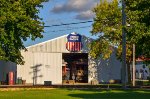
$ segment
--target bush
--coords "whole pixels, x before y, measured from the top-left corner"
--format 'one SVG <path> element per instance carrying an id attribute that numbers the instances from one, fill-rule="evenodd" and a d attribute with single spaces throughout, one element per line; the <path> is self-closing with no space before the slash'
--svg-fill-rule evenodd
<path id="1" fill-rule="evenodd" d="M 143 81 L 145 80 L 142 81 L 141 79 L 140 81 L 136 81 L 136 85 L 139 86 L 146 86 L 150 85 L 150 81 L 148 80 Z"/>

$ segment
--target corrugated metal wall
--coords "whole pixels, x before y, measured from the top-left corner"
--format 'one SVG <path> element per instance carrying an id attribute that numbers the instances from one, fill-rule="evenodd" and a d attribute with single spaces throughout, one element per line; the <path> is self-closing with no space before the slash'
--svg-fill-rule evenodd
<path id="1" fill-rule="evenodd" d="M 28 51 L 27 52 L 23 52 L 22 50 L 22 54 L 24 58 L 25 64 L 21 66 L 18 66 L 17 69 L 18 72 L 17 73 L 18 77 L 22 77 L 23 80 L 26 80 L 27 83 L 33 83 L 33 69 L 31 67 L 38 65 L 42 65 L 37 68 L 40 69 L 37 73 L 37 80 L 37 84 L 43 84 L 45 80 L 46 82 L 47 80 L 54 81 L 51 83 L 56 84 L 61 84 L 62 82 L 62 53 L 71 53 L 66 49 L 66 45 L 67 39 L 66 40 L 67 35 L 64 36 L 60 37 L 44 42 L 28 47 L 27 46 Z M 86 45 L 88 40 L 84 37 L 83 38 L 83 50 L 77 53 L 87 53 L 87 47 Z"/>
<path id="2" fill-rule="evenodd" d="M 121 79 L 121 63 L 118 59 L 117 61 L 116 55 L 114 50 L 114 54 L 113 52 L 109 59 L 105 60 L 101 59 L 96 62 L 98 66 L 97 70 L 99 73 L 98 78 L 99 82 L 103 83 L 108 82 L 109 82 L 110 79 L 119 80 Z"/>
<path id="3" fill-rule="evenodd" d="M 52 81 L 53 84 L 61 84 L 62 82 L 62 54 L 60 53 L 33 53 L 33 68 L 34 66 L 38 66 L 37 69 L 37 84 L 41 84 L 45 83 L 42 81 Z"/>
<path id="4" fill-rule="evenodd" d="M 19 66 L 17 68 L 18 73 L 18 77 L 23 77 L 21 78 L 27 81 L 27 83 L 33 83 L 33 69 L 30 68 L 37 65 L 41 65 L 39 66 L 39 70 L 37 73 L 37 80 L 37 84 L 43 84 L 45 80 L 46 82 L 47 80 L 54 81 L 51 83 L 56 84 L 61 84 L 62 82 L 62 53 L 70 53 L 70 52 L 66 50 L 66 46 L 67 38 L 66 40 L 67 35 L 60 37 L 44 42 L 28 47 L 27 46 L 28 51 L 26 52 L 22 52 L 23 57 L 24 55 L 25 61 L 25 65 Z M 120 79 L 120 70 L 121 66 L 120 62 L 116 59 L 115 55 L 113 54 L 109 60 L 110 61 L 100 59 L 97 61 L 93 60 L 89 54 L 88 65 L 88 81 L 90 82 L 93 78 L 98 80 L 100 82 L 105 81 L 103 82 L 108 82 L 110 78 L 111 79 Z M 91 39 L 84 36 L 82 36 L 82 41 L 83 47 L 81 51 L 77 53 L 88 53 L 89 51 L 89 50 L 87 46 Z M 108 65 L 109 63 L 109 67 L 108 69 Z M 111 76 L 107 76 L 110 75 L 111 73 Z"/>
<path id="5" fill-rule="evenodd" d="M 49 52 L 54 53 L 70 53 L 66 48 L 67 39 L 67 35 L 60 37 L 44 42 L 31 46 L 27 47 L 29 53 L 30 52 L 36 52 L 51 53 Z M 89 51 L 88 46 L 87 48 L 87 44 L 92 40 L 88 40 L 90 39 L 84 36 L 82 36 L 82 50 L 78 52 L 75 53 L 88 53 Z"/>
<path id="6" fill-rule="evenodd" d="M 27 62 L 22 66 L 18 66 L 17 69 L 18 70 L 17 75 L 18 77 L 22 77 L 23 80 L 26 80 L 26 83 L 33 83 L 33 80 L 34 82 L 34 84 L 44 84 L 44 81 L 52 81 L 53 84 L 61 84 L 62 82 L 62 54 L 60 53 L 42 53 L 36 52 L 38 53 L 34 52 L 24 52 L 26 53 L 22 53 L 24 57 L 24 60 Z M 34 76 L 34 80 L 33 79 Z"/>
<path id="7" fill-rule="evenodd" d="M 27 83 L 33 83 L 32 77 L 34 76 L 31 74 L 32 70 L 31 68 L 34 64 L 33 63 L 33 53 L 31 52 L 23 52 L 22 50 L 22 55 L 24 58 L 25 64 L 23 65 L 18 65 L 17 68 L 17 79 L 19 77 L 20 78 L 21 77 L 24 81 L 25 79 Z"/>
<path id="8" fill-rule="evenodd" d="M 62 52 L 68 53 L 66 52 L 68 52 L 65 47 L 66 43 L 66 36 L 68 35 L 63 36 L 55 39 L 54 39 L 44 42 L 43 42 L 39 44 L 28 47 L 27 46 L 28 51 L 27 52 L 23 52 L 22 50 L 22 54 L 24 58 L 25 62 L 25 64 L 21 66 L 18 66 L 17 70 L 18 76 L 18 77 L 22 77 L 22 79 L 26 80 L 27 83 L 33 83 L 33 77 L 34 75 L 38 76 L 34 79 L 34 83 L 41 84 L 43 84 L 45 80 L 46 81 L 52 81 L 53 84 L 61 84 L 62 82 Z M 33 72 L 33 67 L 36 67 L 34 66 L 38 66 L 38 69 L 37 74 Z M 36 82 L 35 80 L 36 78 Z"/>
<path id="9" fill-rule="evenodd" d="M 59 52 L 63 53 L 62 52 L 66 53 L 69 51 L 67 51 L 65 46 L 67 41 L 66 36 L 63 36 L 60 38 L 53 39 L 42 43 L 39 43 L 39 44 L 28 47 L 27 48 L 29 52 L 39 52 L 50 53 L 48 52 L 55 53 L 61 53 Z"/>

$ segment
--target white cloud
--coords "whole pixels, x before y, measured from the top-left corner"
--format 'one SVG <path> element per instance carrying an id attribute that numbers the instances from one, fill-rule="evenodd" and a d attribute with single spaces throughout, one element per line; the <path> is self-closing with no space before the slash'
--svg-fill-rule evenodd
<path id="1" fill-rule="evenodd" d="M 56 13 L 71 12 L 79 12 L 86 11 L 94 7 L 95 4 L 98 3 L 99 0 L 67 0 L 67 2 L 63 4 L 59 4 L 55 6 L 52 10 L 52 12 Z"/>
<path id="2" fill-rule="evenodd" d="M 79 19 L 83 19 L 85 16 L 85 18 L 89 18 L 94 15 L 93 14 L 88 12 L 101 0 L 66 0 L 68 1 L 63 4 L 56 5 L 51 11 L 52 11 L 52 12 L 57 14 L 58 13 L 62 13 L 69 12 L 67 13 L 71 12 L 80 13 L 78 14 L 77 14 L 76 18 Z"/>
<path id="3" fill-rule="evenodd" d="M 93 18 L 95 16 L 93 12 L 91 10 L 87 10 L 89 11 L 81 12 L 74 18 L 81 20 L 87 20 Z"/>

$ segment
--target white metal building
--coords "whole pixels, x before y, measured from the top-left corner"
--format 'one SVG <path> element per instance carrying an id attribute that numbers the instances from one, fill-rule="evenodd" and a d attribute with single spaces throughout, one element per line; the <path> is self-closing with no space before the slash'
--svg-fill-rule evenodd
<path id="1" fill-rule="evenodd" d="M 121 78 L 120 75 L 121 75 L 120 70 L 121 72 L 121 63 L 117 60 L 115 56 L 115 52 L 113 53 L 109 59 L 105 60 L 101 59 L 97 60 L 93 60 L 88 53 L 89 51 L 87 44 L 91 41 L 88 37 L 82 36 L 82 50 L 78 52 L 70 52 L 66 49 L 67 35 L 63 35 L 65 36 L 58 37 L 44 42 L 27 47 L 28 51 L 24 52 L 23 50 L 22 52 L 23 58 L 24 56 L 25 64 L 23 65 L 18 65 L 17 68 L 17 77 L 22 77 L 23 80 L 26 80 L 26 83 L 35 84 L 44 84 L 44 81 L 52 81 L 52 84 L 60 84 L 67 79 L 70 80 L 75 78 L 76 82 L 83 83 L 90 83 L 92 79 L 97 79 L 99 83 L 100 82 L 107 82 L 111 79 L 117 79 L 117 80 Z M 75 75 L 75 77 L 74 78 L 71 76 Z M 67 76 L 63 75 L 67 73 Z"/>

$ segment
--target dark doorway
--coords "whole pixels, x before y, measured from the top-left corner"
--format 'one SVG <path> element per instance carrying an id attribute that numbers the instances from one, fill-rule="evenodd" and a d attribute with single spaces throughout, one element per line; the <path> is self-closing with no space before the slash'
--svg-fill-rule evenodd
<path id="1" fill-rule="evenodd" d="M 62 56 L 63 61 L 62 72 L 62 80 L 65 81 L 72 81 L 72 80 L 76 83 L 88 83 L 88 53 L 63 53 Z"/>

